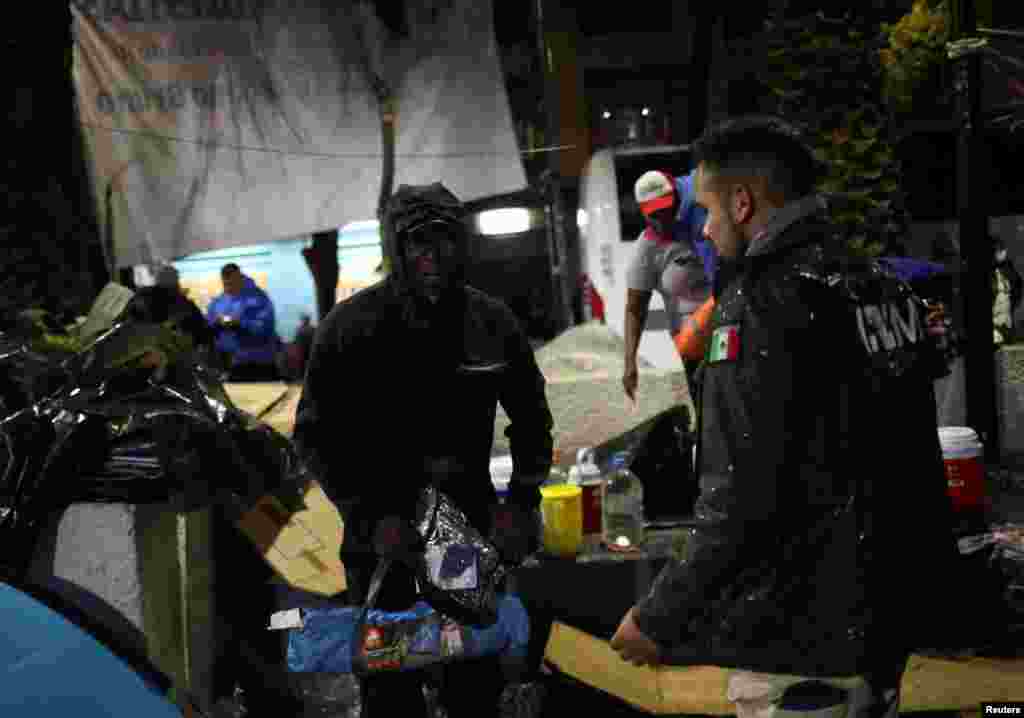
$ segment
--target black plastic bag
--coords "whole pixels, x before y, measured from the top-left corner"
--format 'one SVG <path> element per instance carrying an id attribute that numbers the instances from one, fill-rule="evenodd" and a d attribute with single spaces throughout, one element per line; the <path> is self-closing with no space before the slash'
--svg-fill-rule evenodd
<path id="1" fill-rule="evenodd" d="M 272 491 L 292 511 L 301 507 L 303 488 L 311 477 L 288 440 L 237 408 L 227 395 L 218 375 L 194 358 L 191 339 L 172 320 L 160 324 L 127 320 L 118 322 L 84 350 L 60 361 L 61 379 L 42 395 L 36 393 L 31 404 L 0 418 L 0 537 L 13 549 L 5 553 L 0 565 L 16 577 L 25 570 L 42 526 L 49 517 L 78 502 L 171 503 L 181 512 L 218 504 L 241 514 L 263 495 Z M 48 372 L 45 358 L 33 364 Z M 23 349 L 17 355 L 22 359 L 32 356 Z"/>
<path id="2" fill-rule="evenodd" d="M 69 379 L 64 363 L 70 355 L 62 353 L 46 353 L 35 350 L 30 344 L 8 335 L 0 335 L 0 420 L 40 400 L 66 383 Z"/>
<path id="3" fill-rule="evenodd" d="M 615 454 L 624 451 L 629 452 L 629 469 L 642 481 L 644 492 L 644 513 L 648 521 L 691 516 L 700 490 L 693 465 L 693 450 L 696 438 L 691 428 L 691 414 L 687 405 L 679 405 L 658 414 L 626 433 L 614 438 L 595 448 L 595 461 L 604 469 Z"/>

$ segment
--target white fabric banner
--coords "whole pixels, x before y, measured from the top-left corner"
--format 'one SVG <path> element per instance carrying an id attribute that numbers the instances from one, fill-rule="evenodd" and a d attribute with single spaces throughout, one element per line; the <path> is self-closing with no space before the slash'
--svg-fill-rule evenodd
<path id="1" fill-rule="evenodd" d="M 335 0 L 72 0 L 75 35 L 74 82 L 101 222 L 106 225 L 109 192 L 117 265 L 126 266 L 171 260 L 194 252 L 293 237 L 375 217 L 382 172 L 381 118 L 365 67 L 370 67 L 391 85 L 397 102 L 395 184 L 442 181 L 463 201 L 524 188 L 526 180 L 512 124 L 494 34 L 491 0 L 425 0 L 407 13 L 408 36 L 397 41 L 384 29 L 368 4 Z"/>

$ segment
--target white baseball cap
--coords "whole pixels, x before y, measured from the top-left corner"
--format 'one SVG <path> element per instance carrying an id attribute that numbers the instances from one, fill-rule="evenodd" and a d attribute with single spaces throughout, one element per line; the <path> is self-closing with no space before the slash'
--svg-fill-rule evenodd
<path id="1" fill-rule="evenodd" d="M 671 207 L 675 199 L 675 190 L 673 178 L 665 172 L 659 171 L 647 171 L 637 181 L 635 187 L 635 198 L 644 215 L 648 215 L 660 209 Z"/>

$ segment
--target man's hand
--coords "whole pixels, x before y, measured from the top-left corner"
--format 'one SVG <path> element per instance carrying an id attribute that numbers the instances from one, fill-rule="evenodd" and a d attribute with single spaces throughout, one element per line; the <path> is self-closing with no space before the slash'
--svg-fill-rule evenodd
<path id="1" fill-rule="evenodd" d="M 625 369 L 623 377 L 623 386 L 626 394 L 635 405 L 636 400 L 635 395 L 638 383 L 638 363 L 637 356 L 647 318 L 649 305 L 654 292 L 627 289 L 624 334 L 625 343 L 624 352 L 624 359 Z"/>
<path id="2" fill-rule="evenodd" d="M 492 539 L 505 561 L 517 566 L 539 548 L 541 525 L 539 511 L 514 504 L 506 504 L 492 507 Z"/>
<path id="3" fill-rule="evenodd" d="M 626 394 L 629 399 L 634 402 L 636 401 L 635 395 L 638 384 L 638 367 L 636 362 L 627 362 L 623 376 L 623 387 Z"/>
<path id="4" fill-rule="evenodd" d="M 944 303 L 935 301 L 928 301 L 926 305 L 928 312 L 926 319 L 926 323 L 930 334 L 944 334 L 946 330 L 945 323 L 947 319 L 947 311 Z"/>
<path id="5" fill-rule="evenodd" d="M 465 472 L 465 468 L 463 464 L 454 457 L 431 457 L 424 460 L 424 470 L 427 475 L 434 486 L 443 487 L 445 483 L 449 478 L 462 476 Z"/>
<path id="6" fill-rule="evenodd" d="M 412 552 L 417 538 L 412 528 L 398 516 L 385 516 L 377 522 L 374 533 L 373 540 L 374 551 L 380 556 L 385 557 L 399 559 Z"/>
<path id="7" fill-rule="evenodd" d="M 633 609 L 631 608 L 623 618 L 610 643 L 612 649 L 616 651 L 622 659 L 638 666 L 648 665 L 653 666 L 660 664 L 661 659 L 659 646 L 643 633 L 636 624 L 633 618 Z"/>

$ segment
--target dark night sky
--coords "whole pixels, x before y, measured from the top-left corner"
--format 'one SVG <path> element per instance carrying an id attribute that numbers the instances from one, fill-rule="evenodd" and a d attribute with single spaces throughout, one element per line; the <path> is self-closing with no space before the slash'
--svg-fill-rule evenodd
<path id="1" fill-rule="evenodd" d="M 591 37 L 619 33 L 658 32 L 671 23 L 673 13 L 686 12 L 687 3 L 681 0 L 651 0 L 643 4 L 642 11 L 628 11 L 617 3 L 603 3 L 590 0 L 563 0 L 556 5 L 565 8 L 574 8 L 582 37 Z M 517 42 L 535 42 L 533 20 L 537 0 L 494 0 L 496 33 L 499 44 L 513 44 Z M 547 0 L 547 5 L 552 5 L 551 0 Z"/>

